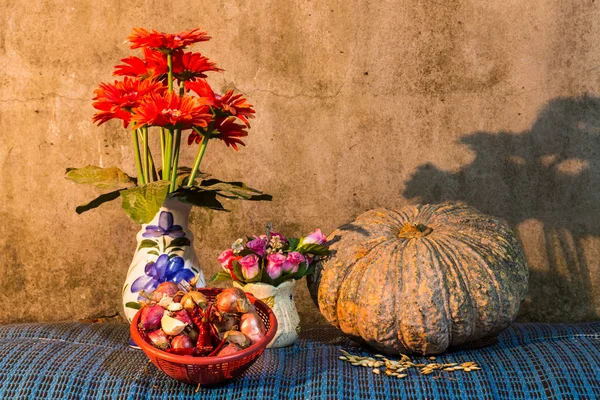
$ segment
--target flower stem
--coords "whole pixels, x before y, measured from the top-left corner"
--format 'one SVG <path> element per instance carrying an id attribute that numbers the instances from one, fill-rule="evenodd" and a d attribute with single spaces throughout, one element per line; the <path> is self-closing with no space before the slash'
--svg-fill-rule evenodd
<path id="1" fill-rule="evenodd" d="M 161 160 L 161 164 L 162 170 L 161 172 L 163 180 L 165 175 L 165 171 L 164 167 L 166 163 L 165 160 L 165 131 L 163 127 L 161 127 L 160 130 L 160 137 L 161 155 L 162 159 Z"/>
<path id="2" fill-rule="evenodd" d="M 150 150 L 149 151 L 149 159 L 150 167 L 152 174 L 152 179 L 153 181 L 157 181 L 158 180 L 158 176 L 155 164 L 154 163 L 152 154 Z"/>
<path id="3" fill-rule="evenodd" d="M 144 178 L 147 183 L 151 182 L 150 181 L 150 177 L 149 170 L 150 172 L 149 159 L 149 152 L 148 137 L 148 133 L 147 128 L 143 127 L 139 130 L 141 130 L 143 140 L 144 162 Z"/>
<path id="4" fill-rule="evenodd" d="M 172 129 L 166 129 L 165 150 L 165 163 L 163 166 L 163 180 L 170 180 L 171 161 L 172 157 L 173 134 Z"/>
<path id="5" fill-rule="evenodd" d="M 208 142 L 210 137 L 210 131 L 207 130 L 203 135 L 203 140 L 199 146 L 198 153 L 196 157 L 195 162 L 190 175 L 188 179 L 188 186 L 192 186 L 198 170 L 206 148 Z M 202 132 L 197 131 L 198 134 Z"/>
<path id="6" fill-rule="evenodd" d="M 173 80 L 172 61 L 172 54 L 168 52 L 167 56 L 168 72 L 168 91 L 170 94 L 173 90 Z"/>
<path id="7" fill-rule="evenodd" d="M 145 184 L 144 177 L 142 172 L 142 168 L 140 154 L 139 144 L 137 134 L 137 130 L 132 130 L 132 138 L 133 142 L 135 159 L 138 176 L 138 185 L 142 185 Z"/>
<path id="8" fill-rule="evenodd" d="M 175 135 L 175 144 L 173 166 L 171 174 L 171 179 L 170 192 L 173 192 L 175 190 L 177 175 L 179 156 L 180 150 L 181 134 L 181 130 L 177 128 Z"/>

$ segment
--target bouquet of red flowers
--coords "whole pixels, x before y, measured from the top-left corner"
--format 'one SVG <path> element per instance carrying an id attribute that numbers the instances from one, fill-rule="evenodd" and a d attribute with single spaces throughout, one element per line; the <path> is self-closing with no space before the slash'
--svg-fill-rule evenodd
<path id="1" fill-rule="evenodd" d="M 199 29 L 173 34 L 136 28 L 128 38 L 132 49 L 142 49 L 142 57 L 132 56 L 122 59 L 113 74 L 123 78 L 112 83 L 101 83 L 95 94 L 93 105 L 98 111 L 92 119 L 100 125 L 114 119 L 121 120 L 124 128 L 130 129 L 138 177 L 131 177 L 116 167 L 104 168 L 93 166 L 67 169 L 66 177 L 77 183 L 90 184 L 111 191 L 75 209 L 79 214 L 121 196 L 123 207 L 130 217 L 141 224 L 149 222 L 167 198 L 174 197 L 185 203 L 218 210 L 224 210 L 219 198 L 255 200 L 271 200 L 270 196 L 239 182 L 222 182 L 199 172 L 199 167 L 210 139 L 220 140 L 237 151 L 239 145 L 245 145 L 242 139 L 248 135 L 249 122 L 255 115 L 255 111 L 243 96 L 230 90 L 222 95 L 215 92 L 206 80 L 207 73 L 223 71 L 201 53 L 186 51 L 187 47 L 195 43 L 207 41 L 211 37 Z M 182 134 L 187 134 L 187 145 L 198 146 L 193 168 L 179 166 Z M 160 161 L 153 157 L 149 142 L 150 134 L 158 134 L 160 138 Z"/>
<path id="2" fill-rule="evenodd" d="M 281 234 L 276 232 L 269 226 L 265 234 L 248 238 L 245 244 L 242 238 L 235 241 L 231 248 L 222 252 L 218 259 L 224 270 L 214 275 L 210 281 L 234 280 L 244 284 L 248 283 L 261 282 L 276 286 L 288 280 L 293 279 L 297 280 L 311 273 L 319 256 L 325 256 L 329 254 L 326 244 L 326 238 L 319 228 L 310 234 L 300 238 L 287 238 Z"/>

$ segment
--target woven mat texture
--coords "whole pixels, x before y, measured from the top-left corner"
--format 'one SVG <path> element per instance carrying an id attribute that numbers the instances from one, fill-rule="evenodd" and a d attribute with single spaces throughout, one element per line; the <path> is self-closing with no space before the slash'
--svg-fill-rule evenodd
<path id="1" fill-rule="evenodd" d="M 500 334 L 497 344 L 479 349 L 456 351 L 440 356 L 436 362 L 455 362 L 476 361 L 483 369 L 479 371 L 421 375 L 413 368 L 405 379 L 373 374 L 369 368 L 355 367 L 338 359 L 340 347 L 354 354 L 371 354 L 330 327 L 305 328 L 298 342 L 292 347 L 281 349 L 267 349 L 254 365 L 240 378 L 223 386 L 199 389 L 173 380 L 148 363 L 144 353 L 127 347 L 128 327 L 123 324 L 94 324 L 72 323 L 48 324 L 17 324 L 0 326 L 0 399 L 228 399 L 444 399 L 600 399 L 600 322 L 573 325 L 541 324 L 515 324 Z M 414 358 L 415 362 L 428 360 L 422 358 Z"/>

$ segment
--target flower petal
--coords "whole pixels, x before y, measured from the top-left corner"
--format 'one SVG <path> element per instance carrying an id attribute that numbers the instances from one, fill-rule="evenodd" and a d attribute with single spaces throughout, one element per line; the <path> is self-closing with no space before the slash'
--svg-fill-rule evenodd
<path id="1" fill-rule="evenodd" d="M 185 235 L 185 233 L 180 225 L 174 225 L 165 233 L 167 234 L 171 237 L 173 238 L 184 237 Z"/>
<path id="2" fill-rule="evenodd" d="M 166 231 L 170 230 L 172 228 L 173 224 L 173 216 L 171 212 L 163 211 L 162 211 L 159 218 L 159 226 Z"/>
<path id="3" fill-rule="evenodd" d="M 169 260 L 167 270 L 166 268 L 165 276 L 165 280 L 169 280 L 184 268 L 184 262 L 183 258 L 179 256 L 176 256 Z"/>
<path id="4" fill-rule="evenodd" d="M 184 280 L 188 281 L 192 279 L 195 275 L 190 269 L 183 269 L 179 271 L 170 279 L 169 280 L 173 282 L 178 283 Z"/>
<path id="5" fill-rule="evenodd" d="M 152 225 L 148 225 L 145 231 L 142 235 L 143 237 L 148 238 L 153 238 L 160 237 L 164 235 L 164 229 L 158 226 Z"/>
<path id="6" fill-rule="evenodd" d="M 145 267 L 145 274 L 152 277 L 157 277 L 157 274 L 156 263 L 151 261 L 152 262 L 147 263 Z"/>
<path id="7" fill-rule="evenodd" d="M 153 277 L 144 275 L 137 278 L 132 284 L 130 289 L 133 294 L 142 290 L 149 292 L 154 291 L 158 283 Z"/>
<path id="8" fill-rule="evenodd" d="M 169 257 L 167 254 L 163 254 L 158 257 L 158 258 L 156 262 L 156 270 L 157 272 L 155 276 L 158 281 L 162 282 L 165 280 L 166 272 L 168 267 L 169 261 Z"/>

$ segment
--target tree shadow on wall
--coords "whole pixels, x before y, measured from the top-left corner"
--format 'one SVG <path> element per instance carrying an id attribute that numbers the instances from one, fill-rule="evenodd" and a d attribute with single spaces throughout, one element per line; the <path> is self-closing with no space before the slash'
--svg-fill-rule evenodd
<path id="1" fill-rule="evenodd" d="M 590 280 L 590 267 L 584 253 L 584 242 L 587 237 L 600 236 L 600 98 L 585 96 L 577 98 L 558 98 L 551 101 L 544 107 L 530 130 L 523 132 L 476 132 L 462 137 L 460 143 L 468 145 L 475 153 L 475 159 L 457 172 L 444 171 L 429 163 L 419 166 L 406 185 L 404 196 L 424 203 L 434 203 L 450 200 L 465 201 L 483 212 L 503 218 L 514 228 L 525 221 L 540 225 L 544 235 L 538 239 L 546 253 L 547 265 L 530 266 L 530 286 L 528 299 L 521 309 L 520 321 L 580 321 L 598 318 Z M 591 270 L 599 271 L 600 264 L 596 262 Z"/>

